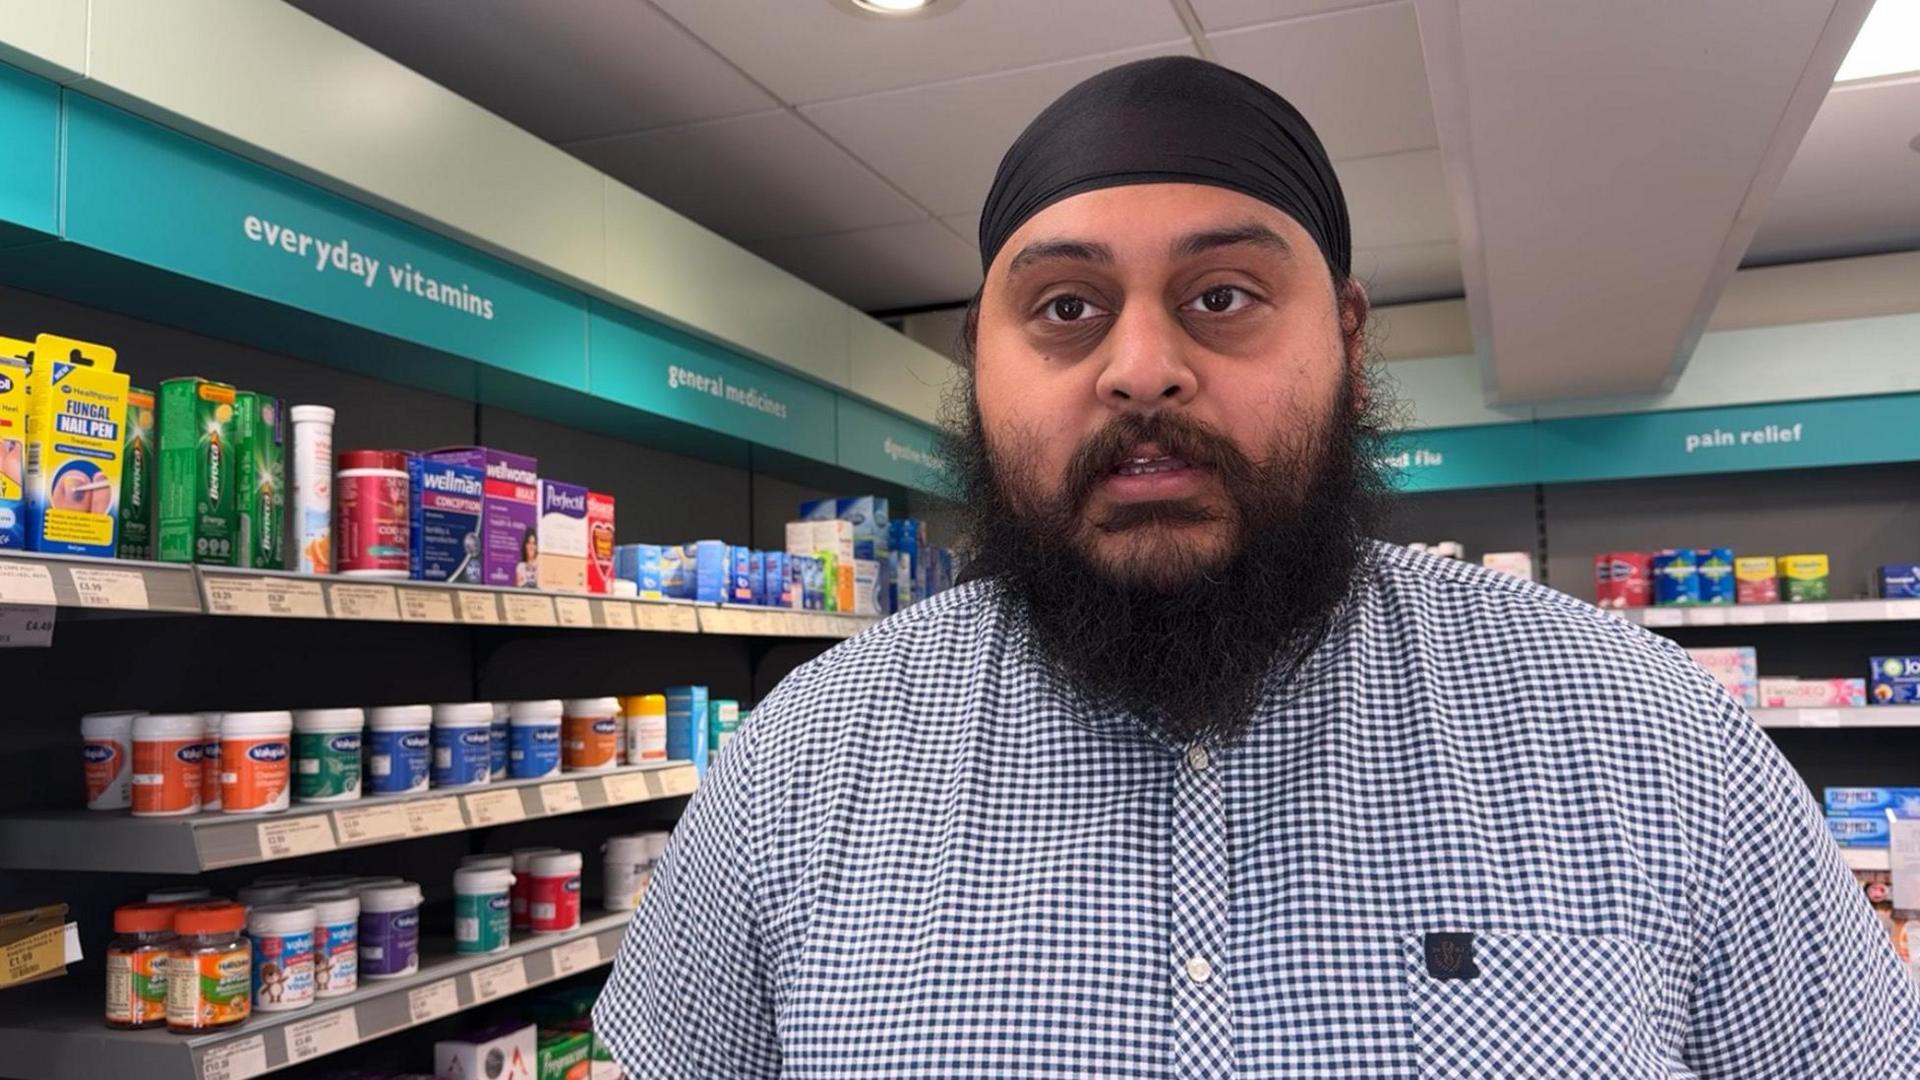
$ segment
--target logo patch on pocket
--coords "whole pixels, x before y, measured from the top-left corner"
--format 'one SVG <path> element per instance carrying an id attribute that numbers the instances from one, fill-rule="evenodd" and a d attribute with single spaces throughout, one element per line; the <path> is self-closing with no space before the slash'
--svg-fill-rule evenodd
<path id="1" fill-rule="evenodd" d="M 1443 980 L 1460 980 L 1478 978 L 1479 972 L 1473 958 L 1474 934 L 1467 933 L 1429 932 L 1424 937 L 1424 952 L 1427 971 L 1431 978 Z"/>

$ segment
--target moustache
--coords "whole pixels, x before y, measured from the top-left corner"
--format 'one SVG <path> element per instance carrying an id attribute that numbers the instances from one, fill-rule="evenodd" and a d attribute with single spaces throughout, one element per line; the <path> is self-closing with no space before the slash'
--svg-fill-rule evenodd
<path id="1" fill-rule="evenodd" d="M 1182 460 L 1190 466 L 1214 471 L 1230 491 L 1253 480 L 1258 469 L 1229 438 L 1202 422 L 1178 413 L 1161 412 L 1143 415 L 1127 414 L 1115 418 L 1083 442 L 1068 463 L 1064 479 L 1064 501 L 1068 511 L 1079 512 L 1101 482 L 1132 456 L 1136 447 L 1150 442 L 1165 456 Z"/>

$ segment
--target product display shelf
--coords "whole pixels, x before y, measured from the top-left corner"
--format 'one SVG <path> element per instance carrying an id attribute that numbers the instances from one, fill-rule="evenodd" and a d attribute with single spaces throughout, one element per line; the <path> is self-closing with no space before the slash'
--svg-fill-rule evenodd
<path id="1" fill-rule="evenodd" d="M 1841 852 L 1844 862 L 1849 869 L 1859 871 L 1889 871 L 1891 863 L 1889 848 L 1842 848 Z"/>
<path id="2" fill-rule="evenodd" d="M 438 789 L 415 795 L 376 797 L 334 804 L 297 804 L 284 814 L 204 814 L 174 817 L 134 817 L 122 812 L 77 810 L 0 816 L 0 868 L 13 870 L 135 872 L 187 874 L 557 816 L 690 794 L 698 782 L 692 763 L 666 762 L 530 780 L 513 780 L 456 790 Z"/>
<path id="3" fill-rule="evenodd" d="M 0 603 L 137 612 L 595 630 L 838 639 L 850 637 L 876 622 L 876 618 L 760 607 L 737 607 L 669 600 L 643 600 L 471 585 L 304 575 L 295 573 L 6 552 L 0 556 Z"/>
<path id="4" fill-rule="evenodd" d="M 1868 706 L 1839 708 L 1758 708 L 1749 711 L 1762 728 L 1858 729 L 1920 727 L 1920 706 Z"/>
<path id="5" fill-rule="evenodd" d="M 423 940 L 420 970 L 414 975 L 362 982 L 355 991 L 296 1011 L 258 1014 L 238 1027 L 198 1036 L 175 1035 L 163 1030 L 112 1031 L 101 1020 L 98 993 L 83 995 L 60 988 L 43 999 L 18 1003 L 0 1014 L 0 1044 L 8 1048 L 3 1070 L 24 1080 L 96 1080 L 103 1077 L 140 1077 L 146 1080 L 244 1080 L 298 1064 L 612 962 L 631 913 L 587 914 L 575 932 L 528 936 L 500 952 L 481 956 L 453 954 L 451 940 Z"/>
<path id="6" fill-rule="evenodd" d="M 1920 599 L 1875 599 L 1816 602 L 1610 609 L 1612 613 L 1628 621 L 1650 628 L 1789 625 L 1920 620 Z"/>

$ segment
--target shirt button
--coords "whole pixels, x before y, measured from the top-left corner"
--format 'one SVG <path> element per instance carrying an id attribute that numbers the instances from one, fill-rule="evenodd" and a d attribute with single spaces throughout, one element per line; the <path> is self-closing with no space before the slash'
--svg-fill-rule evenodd
<path id="1" fill-rule="evenodd" d="M 1200 772 L 1206 770 L 1210 764 L 1210 756 L 1204 747 L 1199 745 L 1192 745 L 1185 754 L 1186 763 L 1193 772 Z"/>
<path id="2" fill-rule="evenodd" d="M 1203 957 L 1195 956 L 1188 959 L 1183 966 L 1187 977 L 1196 984 L 1207 982 L 1211 977 L 1213 972 L 1212 964 Z"/>

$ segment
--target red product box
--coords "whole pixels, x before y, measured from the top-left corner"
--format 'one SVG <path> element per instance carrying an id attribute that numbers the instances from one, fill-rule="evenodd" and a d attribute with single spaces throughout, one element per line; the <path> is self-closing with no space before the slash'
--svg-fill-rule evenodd
<path id="1" fill-rule="evenodd" d="M 587 568 L 587 588 L 590 593 L 605 594 L 610 593 L 614 579 L 615 521 L 615 501 L 612 496 L 590 491 L 587 500 L 588 555 Z"/>
<path id="2" fill-rule="evenodd" d="M 1595 555 L 1596 605 L 1605 608 L 1634 608 L 1650 606 L 1652 600 L 1650 571 L 1651 554 L 1643 552 L 1615 552 Z"/>

